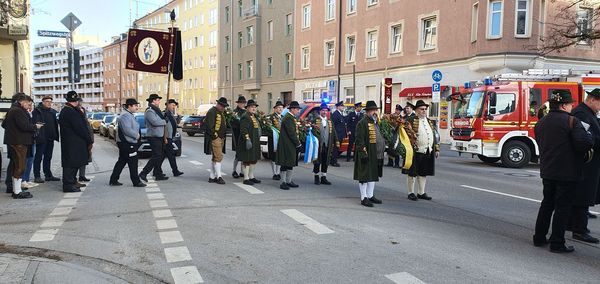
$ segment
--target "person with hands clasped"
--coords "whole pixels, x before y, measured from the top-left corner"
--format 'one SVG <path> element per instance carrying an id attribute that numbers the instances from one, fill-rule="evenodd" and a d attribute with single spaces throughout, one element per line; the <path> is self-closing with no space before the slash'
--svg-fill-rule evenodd
<path id="1" fill-rule="evenodd" d="M 244 180 L 243 184 L 252 185 L 260 183 L 262 182 L 254 177 L 254 172 L 257 161 L 261 158 L 260 140 L 261 132 L 261 127 L 256 114 L 258 105 L 254 100 L 251 99 L 247 101 L 246 108 L 247 111 L 240 117 L 240 134 L 238 142 L 237 155 L 240 160 L 243 164 Z"/>
<path id="2" fill-rule="evenodd" d="M 277 151 L 276 157 L 276 161 L 281 167 L 281 176 L 282 182 L 279 189 L 288 190 L 292 188 L 300 187 L 292 181 L 293 173 L 293 168 L 298 165 L 298 150 L 301 145 L 298 135 L 298 123 L 296 117 L 300 111 L 300 104 L 296 101 L 292 101 L 288 107 L 288 113 L 286 113 L 282 119 Z"/>

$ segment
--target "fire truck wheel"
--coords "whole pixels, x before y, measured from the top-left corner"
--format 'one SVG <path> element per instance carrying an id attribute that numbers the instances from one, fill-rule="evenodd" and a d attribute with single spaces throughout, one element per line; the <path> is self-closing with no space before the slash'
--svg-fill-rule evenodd
<path id="1" fill-rule="evenodd" d="M 502 152 L 501 159 L 503 166 L 510 168 L 521 168 L 528 164 L 531 158 L 531 152 L 528 146 L 524 143 L 520 141 L 510 141 L 503 147 Z"/>
<path id="2" fill-rule="evenodd" d="M 488 157 L 481 155 L 477 155 L 480 160 L 485 163 L 488 163 L 493 164 L 499 161 L 500 161 L 501 158 L 499 157 Z"/>

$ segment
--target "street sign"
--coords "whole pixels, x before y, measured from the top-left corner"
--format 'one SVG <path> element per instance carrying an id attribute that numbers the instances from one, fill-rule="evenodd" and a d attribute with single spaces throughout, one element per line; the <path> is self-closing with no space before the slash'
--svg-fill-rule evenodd
<path id="1" fill-rule="evenodd" d="M 438 70 L 434 70 L 432 74 L 432 78 L 435 82 L 439 82 L 441 81 L 443 77 L 442 72 Z"/>
<path id="2" fill-rule="evenodd" d="M 82 22 L 72 13 L 69 13 L 66 17 L 61 20 L 61 22 L 69 31 L 73 32 L 77 27 L 81 25 Z"/>
<path id="3" fill-rule="evenodd" d="M 432 86 L 432 102 L 435 103 L 436 103 L 440 102 L 441 96 L 441 87 L 440 83 L 434 83 Z"/>
<path id="4" fill-rule="evenodd" d="M 434 83 L 432 86 L 432 92 L 439 92 L 441 91 L 441 87 L 440 83 Z"/>
<path id="5" fill-rule="evenodd" d="M 42 30 L 38 30 L 38 36 L 45 37 L 53 37 L 66 38 L 70 36 L 70 33 L 68 32 L 54 31 Z"/>
<path id="6" fill-rule="evenodd" d="M 26 36 L 28 33 L 28 26 L 24 25 L 9 25 L 8 28 L 8 34 L 14 36 Z"/>

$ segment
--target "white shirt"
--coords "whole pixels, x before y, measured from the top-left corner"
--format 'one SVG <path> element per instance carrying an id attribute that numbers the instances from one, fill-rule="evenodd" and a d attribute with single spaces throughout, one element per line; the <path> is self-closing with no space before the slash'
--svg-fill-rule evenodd
<path id="1" fill-rule="evenodd" d="M 434 134 L 428 121 L 425 117 L 424 119 L 419 119 L 419 125 L 417 141 L 417 148 L 418 146 L 417 152 L 422 153 L 427 153 L 427 151 L 432 152 L 433 150 L 434 138 Z"/>
<path id="2" fill-rule="evenodd" d="M 327 118 L 322 116 L 321 117 L 321 121 L 323 129 L 325 129 L 327 125 Z"/>

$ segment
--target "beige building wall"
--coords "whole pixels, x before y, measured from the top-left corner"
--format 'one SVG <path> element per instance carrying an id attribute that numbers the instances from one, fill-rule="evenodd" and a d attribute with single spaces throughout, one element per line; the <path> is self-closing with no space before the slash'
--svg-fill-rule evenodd
<path id="1" fill-rule="evenodd" d="M 22 33 L 17 34 L 13 31 L 9 32 L 8 26 L 0 26 L 0 70 L 1 78 L 0 83 L 1 85 L 0 89 L 2 98 L 11 98 L 16 92 L 24 92 L 31 95 L 31 73 L 32 75 L 30 60 L 30 43 L 28 34 Z M 29 15 L 23 18 L 17 19 L 9 17 L 8 21 L 8 25 L 18 26 L 22 32 L 28 31 L 29 19 Z"/>

